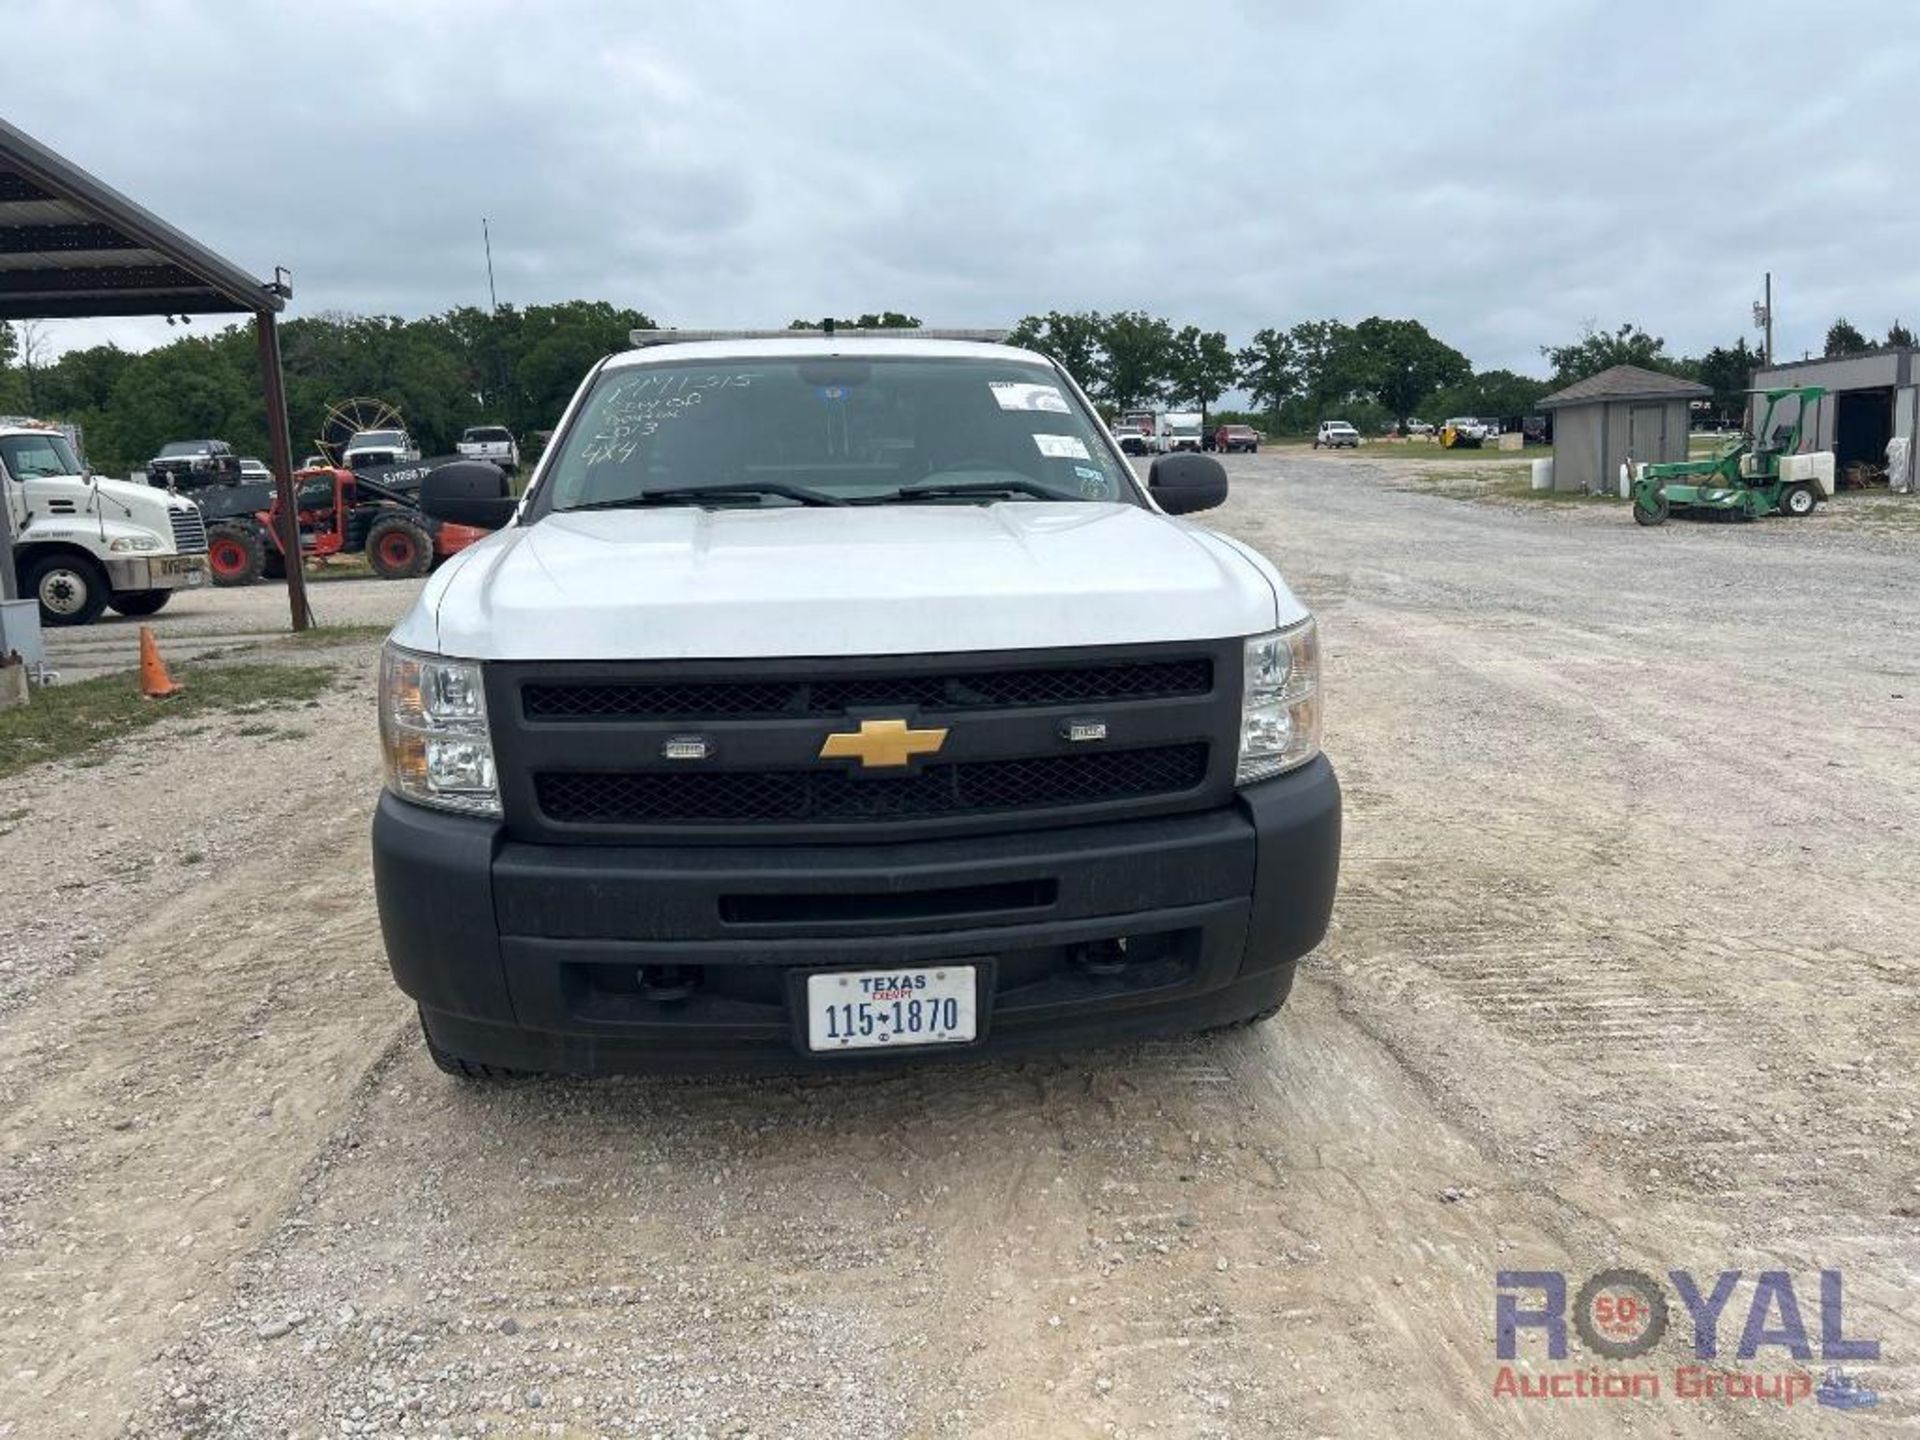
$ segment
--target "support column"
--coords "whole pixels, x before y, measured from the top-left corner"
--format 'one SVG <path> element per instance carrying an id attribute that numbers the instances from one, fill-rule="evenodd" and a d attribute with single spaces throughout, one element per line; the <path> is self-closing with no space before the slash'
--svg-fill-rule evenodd
<path id="1" fill-rule="evenodd" d="M 289 424 L 276 319 L 272 311 L 256 312 L 256 330 L 270 441 L 269 462 L 273 470 L 282 553 L 284 557 L 292 630 L 301 632 L 314 624 L 307 599 L 293 472 Z"/>

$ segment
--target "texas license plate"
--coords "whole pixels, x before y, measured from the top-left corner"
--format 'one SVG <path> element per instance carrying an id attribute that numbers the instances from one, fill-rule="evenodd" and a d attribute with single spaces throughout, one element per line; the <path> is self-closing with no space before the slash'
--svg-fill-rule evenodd
<path id="1" fill-rule="evenodd" d="M 905 1047 L 968 1042 L 977 1038 L 975 965 L 946 965 L 933 967 L 813 973 L 806 978 L 809 1048 L 816 1052 Z"/>

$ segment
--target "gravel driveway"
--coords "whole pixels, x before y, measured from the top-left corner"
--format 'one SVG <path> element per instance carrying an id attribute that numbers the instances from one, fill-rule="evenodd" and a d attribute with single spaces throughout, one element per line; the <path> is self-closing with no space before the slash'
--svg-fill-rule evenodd
<path id="1" fill-rule="evenodd" d="M 1254 1032 L 1019 1063 L 782 1082 L 457 1084 L 433 1071 L 385 971 L 370 894 L 366 830 L 376 779 L 370 643 L 311 653 L 344 676 L 288 745 L 152 730 L 96 768 L 55 765 L 9 781 L 1 835 L 0 1062 L 0 1435 L 1243 1436 L 1805 1432 L 1916 1423 L 1920 895 L 1920 589 L 1912 541 L 1812 521 L 1638 529 L 1618 507 L 1508 507 L 1407 492 L 1379 463 L 1279 453 L 1232 458 L 1236 494 L 1214 522 L 1270 553 L 1320 614 L 1329 662 L 1328 747 L 1347 787 L 1348 839 L 1335 927 L 1280 1019 Z M 1812 1270 L 1844 1270 L 1847 1332 L 1881 1339 L 1869 1416 L 1736 1400 L 1522 1401 L 1494 1395 L 1494 1275 L 1505 1268 L 1586 1274 L 1613 1265 L 1746 1274 L 1730 1313 L 1743 1318 L 1754 1271 L 1791 1271 L 1817 1336 Z M 411 586 L 316 586 L 367 621 L 397 615 Z M 180 638 L 231 600 L 224 591 L 161 617 Z M 1684 1361 L 1691 1327 L 1678 1318 L 1651 1364 Z"/>

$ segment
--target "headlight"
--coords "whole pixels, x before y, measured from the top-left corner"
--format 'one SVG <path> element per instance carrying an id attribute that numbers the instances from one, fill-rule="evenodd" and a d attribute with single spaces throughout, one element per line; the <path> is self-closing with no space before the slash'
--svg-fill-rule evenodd
<path id="1" fill-rule="evenodd" d="M 1278 775 L 1311 760 L 1320 750 L 1319 658 L 1315 623 L 1310 619 L 1291 628 L 1248 638 L 1245 642 L 1242 724 L 1236 784 L 1245 784 Z"/>
<path id="2" fill-rule="evenodd" d="M 395 795 L 415 803 L 474 815 L 497 816 L 502 812 L 488 726 L 481 664 L 477 662 L 446 659 L 411 652 L 388 643 L 381 656 L 380 723 L 387 785 Z"/>
<path id="3" fill-rule="evenodd" d="M 148 552 L 157 551 L 163 548 L 163 542 L 155 537 L 147 536 L 120 537 L 110 541 L 108 548 L 110 553 Z"/>

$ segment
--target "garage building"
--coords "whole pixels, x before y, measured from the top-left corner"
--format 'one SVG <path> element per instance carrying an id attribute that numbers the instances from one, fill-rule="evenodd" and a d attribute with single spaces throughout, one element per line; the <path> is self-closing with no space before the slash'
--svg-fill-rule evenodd
<path id="1" fill-rule="evenodd" d="M 1834 452 L 1836 472 L 1844 477 L 1850 464 L 1886 465 L 1886 445 L 1892 437 L 1913 437 L 1916 427 L 1916 400 L 1920 387 L 1920 364 L 1915 364 L 1918 351 L 1910 347 L 1889 347 L 1856 355 L 1781 363 L 1756 371 L 1753 382 L 1756 391 L 1808 385 L 1824 387 L 1829 393 L 1811 407 L 1801 448 Z M 1793 422 L 1793 408 L 1790 401 L 1776 413 L 1776 424 Z M 1749 419 L 1749 430 L 1757 423 L 1763 399 L 1756 397 Z"/>
<path id="2" fill-rule="evenodd" d="M 1711 388 L 1676 376 L 1632 365 L 1617 365 L 1544 397 L 1538 406 L 1553 415 L 1553 489 L 1576 493 L 1616 493 L 1621 465 L 1630 459 L 1637 463 L 1666 463 L 1688 459 L 1690 402 L 1711 397 Z"/>

